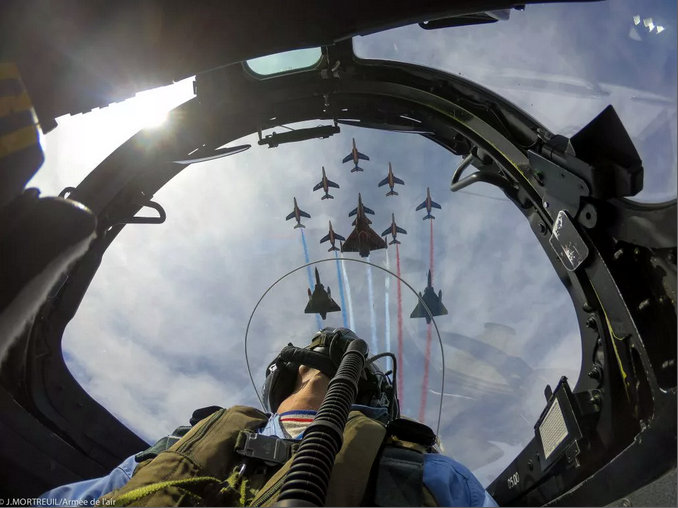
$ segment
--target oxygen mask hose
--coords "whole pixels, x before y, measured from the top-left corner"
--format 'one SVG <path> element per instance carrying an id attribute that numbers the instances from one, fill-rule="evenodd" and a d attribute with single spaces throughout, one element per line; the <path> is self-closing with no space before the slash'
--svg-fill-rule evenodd
<path id="1" fill-rule="evenodd" d="M 276 506 L 324 506 L 326 498 L 327 491 L 336 455 L 342 446 L 344 430 L 350 410 L 358 393 L 358 382 L 365 366 L 368 349 L 367 344 L 361 339 L 354 339 L 348 345 L 335 375 L 329 383 L 328 390 L 314 420 L 306 431 L 290 468 L 283 482 Z"/>

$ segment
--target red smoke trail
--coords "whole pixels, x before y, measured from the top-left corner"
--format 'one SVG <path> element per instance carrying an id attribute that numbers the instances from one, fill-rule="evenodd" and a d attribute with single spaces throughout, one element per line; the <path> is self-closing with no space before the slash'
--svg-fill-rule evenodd
<path id="1" fill-rule="evenodd" d="M 420 404 L 419 417 L 419 422 L 424 422 L 427 394 L 428 390 L 429 372 L 432 332 L 432 323 L 428 323 L 427 328 L 426 351 L 425 355 L 424 374 Z M 430 219 L 430 250 L 429 255 L 431 279 L 431 285 L 433 285 L 434 253 L 433 219 Z"/>
<path id="2" fill-rule="evenodd" d="M 425 357 L 424 376 L 422 384 L 422 389 L 419 413 L 419 422 L 425 422 L 425 411 L 427 398 L 429 375 L 429 365 L 432 337 L 432 323 L 428 323 L 427 326 L 426 352 Z"/>
<path id="3" fill-rule="evenodd" d="M 397 376 L 397 387 L 399 402 L 402 408 L 404 405 L 403 372 L 403 332 L 402 304 L 400 261 L 398 244 L 396 244 L 396 263 L 398 280 L 397 283 L 397 313 L 398 335 L 397 365 L 398 369 Z"/>

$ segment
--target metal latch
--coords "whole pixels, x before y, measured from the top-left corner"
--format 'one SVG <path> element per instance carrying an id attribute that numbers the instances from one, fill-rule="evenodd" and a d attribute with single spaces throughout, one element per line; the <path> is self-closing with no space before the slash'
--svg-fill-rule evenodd
<path id="1" fill-rule="evenodd" d="M 299 445 L 299 442 L 279 438 L 275 436 L 269 436 L 255 433 L 248 431 L 241 431 L 238 436 L 235 447 L 235 451 L 239 454 L 246 457 L 262 460 L 266 465 L 281 465 L 287 462 Z"/>

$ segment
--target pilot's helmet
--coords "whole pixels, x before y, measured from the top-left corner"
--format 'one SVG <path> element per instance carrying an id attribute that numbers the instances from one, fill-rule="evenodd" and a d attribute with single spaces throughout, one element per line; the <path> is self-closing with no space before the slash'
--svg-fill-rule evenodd
<path id="1" fill-rule="evenodd" d="M 343 355 L 349 343 L 359 337 L 348 328 L 324 328 L 314 335 L 309 345 L 300 348 L 290 344 L 282 349 L 279 355 L 268 365 L 263 390 L 263 402 L 267 411 L 276 412 L 279 406 L 294 390 L 300 365 L 306 365 L 319 370 L 331 378 L 335 375 Z M 368 361 L 360 380 L 355 403 L 384 409 L 384 419 L 392 419 L 398 417 L 398 403 L 394 393 L 394 387 L 389 377 L 380 370 L 376 363 Z"/>

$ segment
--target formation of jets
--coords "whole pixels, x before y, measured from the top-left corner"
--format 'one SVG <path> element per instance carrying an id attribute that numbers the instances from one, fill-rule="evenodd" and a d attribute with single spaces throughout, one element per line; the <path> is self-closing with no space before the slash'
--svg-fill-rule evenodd
<path id="1" fill-rule="evenodd" d="M 329 251 L 358 252 L 361 257 L 367 257 L 371 251 L 387 248 L 387 235 L 391 235 L 391 240 L 388 245 L 402 244 L 397 238 L 398 234 L 407 234 L 406 230 L 397 225 L 394 213 L 391 214 L 391 223 L 380 236 L 369 226 L 373 223 L 366 215 L 376 215 L 373 210 L 364 205 L 361 193 L 358 193 L 358 205 L 347 216 L 356 218 L 352 221 L 353 230 L 346 238 L 335 232 L 330 220 L 328 233 L 320 239 L 320 243 L 330 242 Z M 427 323 L 431 323 L 431 317 L 426 310 L 426 305 L 433 317 L 449 313 L 442 302 L 442 290 L 436 293 L 432 285 L 431 271 L 429 269 L 427 286 L 419 296 L 421 297 L 411 314 L 411 318 L 425 318 Z M 329 287 L 325 288 L 321 283 L 317 267 L 315 271 L 316 283 L 312 292 L 308 287 L 309 300 L 304 312 L 320 314 L 324 320 L 328 312 L 335 312 L 341 310 L 338 304 L 332 299 Z M 313 191 L 324 190 L 321 200 L 335 199 L 329 192 L 330 188 L 341 188 L 338 184 L 329 179 L 323 165 L 321 180 L 313 187 Z M 388 185 L 389 189 L 385 196 L 399 196 L 394 188 L 396 184 L 401 185 L 406 183 L 395 175 L 390 161 L 386 177 L 378 183 L 377 187 Z M 370 160 L 368 156 L 358 151 L 354 138 L 351 152 L 343 159 L 343 163 L 352 161 L 354 166 L 350 173 L 365 171 L 358 165 L 360 160 Z M 433 208 L 442 209 L 431 197 L 430 188 L 427 187 L 425 200 L 416 207 L 416 212 L 425 208 L 426 214 L 422 220 L 435 219 L 431 212 Z M 286 221 L 295 218 L 296 222 L 294 228 L 306 228 L 301 222 L 301 218 L 311 218 L 311 215 L 301 209 L 294 196 L 294 207 L 291 213 L 286 216 Z M 336 240 L 340 240 L 340 247 L 336 246 Z"/>

